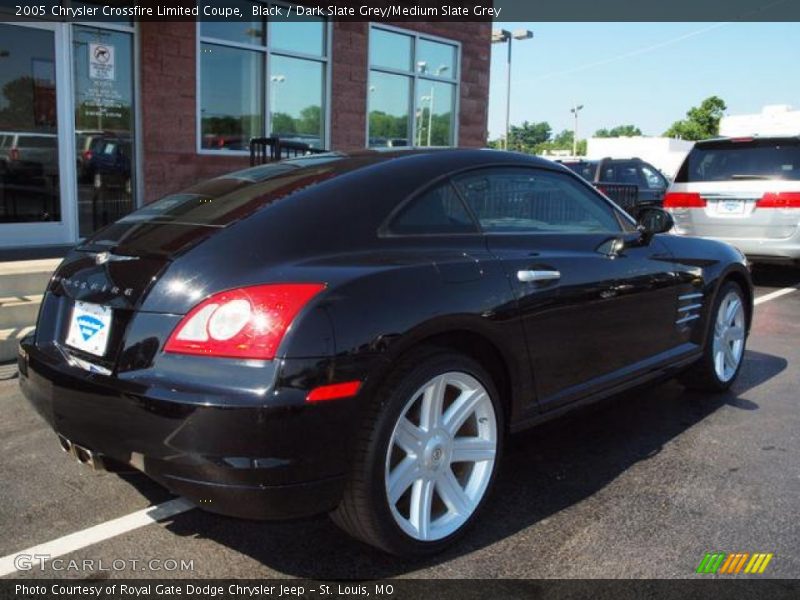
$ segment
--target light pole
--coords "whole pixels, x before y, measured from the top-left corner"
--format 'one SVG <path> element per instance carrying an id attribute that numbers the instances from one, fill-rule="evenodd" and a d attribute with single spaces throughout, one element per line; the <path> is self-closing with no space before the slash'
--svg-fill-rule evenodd
<path id="1" fill-rule="evenodd" d="M 427 146 L 430 147 L 432 140 L 432 120 L 434 108 L 434 101 L 435 93 L 434 82 L 431 82 L 429 95 L 420 97 L 419 100 L 420 108 L 416 114 L 417 118 L 417 145 L 421 145 L 422 138 L 421 125 L 424 118 L 424 109 L 420 107 L 424 102 L 428 102 L 428 112 L 426 137 L 427 139 Z M 439 77 L 450 68 L 448 65 L 440 65 L 434 72 L 435 76 Z M 418 71 L 423 74 L 427 73 L 427 61 L 420 61 L 417 63 Z"/>
<path id="2" fill-rule="evenodd" d="M 510 127 L 511 86 L 511 77 L 512 39 L 523 40 L 533 38 L 533 32 L 525 29 L 519 29 L 512 32 L 502 29 L 497 30 L 492 30 L 491 43 L 508 43 L 507 68 L 507 76 L 505 132 L 504 145 L 504 149 L 508 149 L 508 142 Z"/>
<path id="3" fill-rule="evenodd" d="M 578 129 L 578 112 L 585 107 L 582 105 L 578 105 L 576 102 L 570 110 L 570 111 L 574 116 L 573 141 L 573 150 L 572 152 L 573 156 L 577 156 Z"/>
<path id="4" fill-rule="evenodd" d="M 275 135 L 281 133 L 275 131 L 274 115 L 276 115 L 278 110 L 278 86 L 286 81 L 285 75 L 277 74 L 270 77 L 271 86 L 270 90 L 271 92 L 271 96 L 268 100 L 268 106 L 272 108 L 269 111 L 269 129 L 270 135 Z"/>

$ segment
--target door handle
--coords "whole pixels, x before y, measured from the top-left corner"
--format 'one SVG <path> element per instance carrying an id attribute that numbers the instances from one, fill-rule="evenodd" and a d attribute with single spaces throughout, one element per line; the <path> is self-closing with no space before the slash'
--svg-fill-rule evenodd
<path id="1" fill-rule="evenodd" d="M 517 277 L 520 282 L 532 282 L 551 281 L 560 279 L 561 275 L 559 271 L 555 270 L 521 270 L 517 272 Z"/>

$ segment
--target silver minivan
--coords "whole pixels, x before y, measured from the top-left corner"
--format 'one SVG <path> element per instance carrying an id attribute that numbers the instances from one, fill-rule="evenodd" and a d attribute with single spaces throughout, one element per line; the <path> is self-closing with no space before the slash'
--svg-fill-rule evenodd
<path id="1" fill-rule="evenodd" d="M 688 154 L 664 200 L 664 208 L 671 212 L 675 221 L 674 234 L 707 237 L 725 241 L 737 247 L 753 262 L 800 262 L 800 136 L 782 137 L 759 137 L 714 139 L 698 142 Z"/>

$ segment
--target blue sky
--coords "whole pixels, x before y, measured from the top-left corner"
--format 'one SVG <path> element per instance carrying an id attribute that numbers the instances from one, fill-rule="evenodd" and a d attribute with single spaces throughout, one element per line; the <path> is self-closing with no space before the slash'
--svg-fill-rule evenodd
<path id="1" fill-rule="evenodd" d="M 526 28 L 534 31 L 534 40 L 513 41 L 511 123 L 548 121 L 555 132 L 572 127 L 570 108 L 574 102 L 584 105 L 579 122 L 579 138 L 600 128 L 630 123 L 639 126 L 645 135 L 660 135 L 674 121 L 684 117 L 686 111 L 711 95 L 718 95 L 726 101 L 729 114 L 759 112 L 764 104 L 788 104 L 800 109 L 800 23 L 495 23 L 495 28 L 515 29 Z M 490 138 L 500 137 L 505 127 L 506 70 L 507 50 L 506 44 L 494 44 L 492 52 L 489 116 Z"/>

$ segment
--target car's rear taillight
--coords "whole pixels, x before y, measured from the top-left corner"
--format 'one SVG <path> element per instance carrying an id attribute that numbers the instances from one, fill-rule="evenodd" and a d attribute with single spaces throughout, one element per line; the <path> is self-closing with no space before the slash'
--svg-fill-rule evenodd
<path id="1" fill-rule="evenodd" d="M 697 193 L 675 192 L 670 192 L 665 195 L 663 203 L 663 208 L 702 208 L 706 206 L 706 200 Z"/>
<path id="2" fill-rule="evenodd" d="M 291 283 L 287 284 L 272 284 L 240 288 L 215 294 L 194 307 L 180 322 L 166 343 L 164 351 L 170 353 L 200 355 L 205 356 L 270 360 L 274 358 L 281 342 L 295 317 L 312 298 L 326 287 L 321 283 Z"/>
<path id="3" fill-rule="evenodd" d="M 10 160 L 14 161 L 19 160 L 19 149 L 16 147 L 11 147 L 9 151 L 9 160 Z"/>
<path id="4" fill-rule="evenodd" d="M 92 158 L 93 154 L 91 150 L 86 150 L 83 154 L 83 159 L 86 161 L 90 161 Z"/>
<path id="5" fill-rule="evenodd" d="M 758 200 L 756 206 L 759 208 L 800 208 L 800 192 L 769 192 L 764 194 L 762 198 Z"/>

